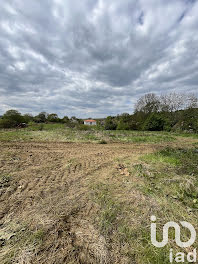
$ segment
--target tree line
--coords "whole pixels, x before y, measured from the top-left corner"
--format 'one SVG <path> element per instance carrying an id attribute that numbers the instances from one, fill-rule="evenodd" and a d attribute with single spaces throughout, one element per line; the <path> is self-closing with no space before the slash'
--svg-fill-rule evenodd
<path id="1" fill-rule="evenodd" d="M 185 131 L 198 132 L 198 99 L 194 94 L 171 93 L 159 96 L 153 93 L 149 93 L 142 96 L 137 100 L 133 114 L 124 113 L 116 116 L 109 116 L 103 119 L 97 119 L 97 129 L 116 130 L 137 130 L 160 131 L 175 131 L 180 130 Z M 84 125 L 83 124 L 83 120 L 74 116 L 70 118 L 67 115 L 60 119 L 56 113 L 47 114 L 46 112 L 42 112 L 35 116 L 28 114 L 23 115 L 16 110 L 8 110 L 0 119 L 0 128 L 10 128 L 20 126 L 20 124 L 41 123 L 63 123 L 70 127 L 75 127 L 81 129 L 91 129 Z"/>
<path id="2" fill-rule="evenodd" d="M 139 98 L 135 105 L 134 113 L 131 115 L 127 113 L 124 113 L 115 117 L 108 116 L 105 121 L 105 129 L 132 130 L 164 131 L 174 131 L 181 130 L 185 131 L 198 132 L 198 98 L 193 94 L 171 93 L 159 96 L 153 93 L 149 93 L 144 95 Z"/>
<path id="3" fill-rule="evenodd" d="M 48 114 L 47 112 L 40 112 L 38 115 L 34 116 L 30 114 L 26 114 L 22 115 L 19 111 L 15 110 L 12 109 L 5 112 L 3 116 L 0 119 L 0 128 L 10 128 L 17 127 L 23 124 L 40 123 L 64 123 L 72 126 L 72 124 L 83 124 L 83 120 L 81 119 L 79 119 L 74 116 L 70 118 L 67 116 L 62 117 L 64 118 L 59 118 L 57 114 L 55 113 Z"/>

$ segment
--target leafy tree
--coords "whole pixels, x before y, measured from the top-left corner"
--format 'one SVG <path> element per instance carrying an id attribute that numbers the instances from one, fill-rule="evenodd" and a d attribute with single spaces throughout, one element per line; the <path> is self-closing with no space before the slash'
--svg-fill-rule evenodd
<path id="1" fill-rule="evenodd" d="M 168 130 L 170 129 L 170 126 L 168 120 L 163 117 L 163 116 L 158 113 L 152 113 L 146 120 L 143 126 L 143 130 L 153 131 L 157 131 Z"/>
<path id="2" fill-rule="evenodd" d="M 47 116 L 47 121 L 52 122 L 58 122 L 59 120 L 58 115 L 54 113 L 50 114 Z"/>
<path id="3" fill-rule="evenodd" d="M 104 125 L 106 130 L 115 130 L 117 126 L 116 122 L 114 117 L 108 116 L 105 120 L 105 125 Z"/>
<path id="4" fill-rule="evenodd" d="M 84 123 L 82 119 L 79 119 L 74 116 L 73 115 L 70 119 L 70 122 L 76 124 L 83 124 Z"/>
<path id="5" fill-rule="evenodd" d="M 42 112 L 40 113 L 36 116 L 34 117 L 34 121 L 38 123 L 43 123 L 47 121 L 47 116 L 49 115 L 45 112 Z"/>
<path id="6" fill-rule="evenodd" d="M 2 119 L 12 121 L 13 125 L 13 126 L 18 124 L 24 122 L 24 119 L 20 112 L 19 112 L 16 110 L 9 110 L 3 115 Z"/>
<path id="7" fill-rule="evenodd" d="M 68 116 L 64 116 L 62 119 L 62 122 L 67 124 L 68 122 L 69 124 L 70 120 Z"/>
<path id="8" fill-rule="evenodd" d="M 118 121 L 117 130 L 128 130 L 130 129 L 131 121 L 132 121 L 131 118 L 130 114 L 126 113 L 124 113 L 118 116 L 117 117 Z"/>
<path id="9" fill-rule="evenodd" d="M 122 121 L 121 120 L 118 124 L 116 129 L 119 130 L 129 130 L 130 128 L 128 123 Z"/>
<path id="10" fill-rule="evenodd" d="M 198 99 L 195 95 L 191 94 L 187 94 L 177 93 L 172 93 L 167 94 L 159 96 L 153 94 L 147 94 L 141 97 L 138 101 L 135 107 L 135 111 L 133 117 L 132 115 L 133 124 L 135 124 L 135 129 L 152 130 L 170 130 L 171 128 L 179 130 L 188 130 L 197 131 L 197 123 L 198 117 L 196 113 L 198 105 Z M 130 130 L 133 126 L 130 126 Z"/>
<path id="11" fill-rule="evenodd" d="M 25 123 L 28 123 L 33 121 L 33 116 L 30 114 L 25 114 L 23 117 Z"/>
<path id="12" fill-rule="evenodd" d="M 16 126 L 16 122 L 14 120 L 4 119 L 0 119 L 0 128 L 12 128 Z"/>
<path id="13" fill-rule="evenodd" d="M 181 130 L 192 131 L 197 133 L 198 131 L 198 108 L 191 108 L 181 111 L 180 110 L 178 114 L 177 112 L 178 118 L 178 122 L 175 124 L 174 129 Z"/>

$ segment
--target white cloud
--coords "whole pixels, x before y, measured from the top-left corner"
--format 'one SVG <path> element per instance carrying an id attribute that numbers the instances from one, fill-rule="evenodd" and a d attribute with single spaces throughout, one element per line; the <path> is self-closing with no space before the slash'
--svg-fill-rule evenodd
<path id="1" fill-rule="evenodd" d="M 0 100 L 1 106 L 0 115 L 9 108 L 16 108 L 20 111 L 35 113 L 44 110 L 51 112 L 56 112 L 61 115 L 76 115 L 82 117 L 89 115 L 95 117 L 132 111 L 135 100 L 145 92 L 154 92 L 158 93 L 175 90 L 182 91 L 197 92 L 198 48 L 198 1 L 188 0 L 140 0 L 136 1 L 124 0 L 87 0 L 83 1 L 57 0 L 33 0 L 8 0 L 1 3 L 0 18 Z"/>

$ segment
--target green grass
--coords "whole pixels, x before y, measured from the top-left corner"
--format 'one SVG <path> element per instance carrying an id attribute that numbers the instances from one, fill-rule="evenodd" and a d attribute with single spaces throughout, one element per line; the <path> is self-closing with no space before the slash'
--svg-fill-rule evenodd
<path id="1" fill-rule="evenodd" d="M 0 130 L 0 141 L 46 141 L 69 142 L 94 142 L 96 143 L 100 141 L 113 142 L 141 143 L 152 143 L 171 142 L 176 140 L 176 138 L 173 134 L 165 132 L 153 132 L 131 131 L 103 131 L 95 129 L 87 130 L 80 130 L 73 128 L 69 128 L 64 125 L 66 124 L 30 124 L 27 128 L 19 129 L 14 129 Z"/>
<path id="2" fill-rule="evenodd" d="M 172 149 L 167 149 L 156 153 L 148 154 L 142 158 L 142 160 L 153 163 L 165 163 L 173 166 L 177 166 L 181 164 L 181 161 L 175 153 L 170 150 Z"/>
<path id="3" fill-rule="evenodd" d="M 184 133 L 167 132 L 163 131 L 158 132 L 144 131 L 140 131 L 116 130 L 108 131 L 99 129 L 96 127 L 88 127 L 88 129 L 84 129 L 84 124 L 78 128 L 69 128 L 64 124 L 58 123 L 38 124 L 34 123 L 30 123 L 27 128 L 17 129 L 0 129 L 0 141 L 48 141 L 71 142 L 93 142 L 97 143 L 99 141 L 104 140 L 108 142 L 141 143 L 154 143 L 154 144 L 166 142 L 173 142 L 177 140 L 177 138 L 187 137 L 195 140 L 198 139 L 198 134 Z"/>
<path id="4" fill-rule="evenodd" d="M 176 139 L 171 133 L 163 132 L 152 132 L 146 131 L 148 132 L 136 131 L 122 131 L 118 130 L 120 131 L 104 131 L 104 135 L 106 135 L 110 140 L 115 141 L 125 142 L 132 143 L 151 143 L 170 142 L 176 140 Z"/>
<path id="5" fill-rule="evenodd" d="M 96 202 L 100 205 L 101 209 L 99 221 L 99 225 L 100 229 L 103 234 L 108 235 L 113 229 L 116 222 L 116 220 L 121 210 L 120 204 L 113 199 L 110 194 L 111 190 L 110 186 L 106 185 L 101 183 L 101 184 L 96 185 L 94 189 L 95 193 L 95 197 L 94 198 Z"/>
<path id="6" fill-rule="evenodd" d="M 147 179 L 147 183 L 143 188 L 146 193 L 151 194 L 155 196 L 160 192 L 161 196 L 168 197 L 179 201 L 190 208 L 194 208 L 198 209 L 198 153 L 196 148 L 188 149 L 177 148 L 175 149 L 171 148 L 167 148 L 154 154 L 149 154 L 140 159 L 153 167 L 147 169 L 142 165 L 136 166 L 136 170 L 138 170 L 140 175 Z"/>
<path id="7" fill-rule="evenodd" d="M 101 183 L 94 187 L 94 201 L 98 204 L 100 209 L 98 213 L 97 223 L 100 230 L 107 240 L 119 246 L 119 254 L 126 257 L 129 263 L 169 264 L 169 251 L 172 247 L 174 254 L 181 251 L 185 252 L 174 243 L 174 230 L 170 230 L 169 237 L 169 243 L 163 248 L 157 248 L 152 245 L 150 237 L 150 215 L 153 214 L 157 216 L 157 232 L 158 240 L 161 241 L 163 225 L 169 221 L 174 221 L 178 223 L 181 221 L 186 221 L 190 223 L 197 229 L 198 207 L 198 154 L 196 148 L 187 149 L 183 148 L 165 148 L 155 153 L 142 156 L 137 164 L 133 164 L 127 160 L 119 160 L 130 172 L 130 176 L 116 175 L 109 181 Z M 129 195 L 135 191 L 143 195 L 137 198 L 137 205 L 132 202 L 128 202 L 128 199 L 123 197 L 126 191 Z M 186 242 L 189 238 L 188 230 L 182 228 L 182 240 Z M 198 244 L 196 241 L 192 248 L 197 248 Z M 145 197 L 142 202 L 141 197 Z"/>
<path id="8" fill-rule="evenodd" d="M 185 137 L 189 138 L 190 137 L 196 139 L 198 139 L 198 134 L 196 133 L 178 133 L 174 132 L 173 134 L 176 136 Z"/>
<path id="9" fill-rule="evenodd" d="M 190 210 L 198 209 L 198 156 L 197 149 L 175 149 L 167 148 L 157 153 L 145 156 L 142 160 L 148 163 L 152 163 L 153 164 L 148 177 L 148 170 L 145 174 L 146 169 L 139 170 L 140 175 L 145 176 L 146 174 L 147 183 L 141 187 L 143 192 L 151 195 L 155 196 L 160 194 L 164 199 L 166 197 L 171 200 L 179 201 Z M 168 168 L 165 164 L 168 164 Z"/>
<path id="10" fill-rule="evenodd" d="M 134 227 L 130 225 L 130 219 L 131 217 L 130 208 L 120 201 L 116 197 L 113 193 L 117 186 L 106 184 L 101 183 L 94 187 L 94 201 L 100 205 L 100 211 L 98 221 L 98 225 L 102 234 L 109 240 L 120 244 L 121 250 L 120 254 L 125 255 L 130 263 L 145 263 L 156 264 L 160 263 L 167 264 L 169 263 L 168 258 L 169 246 L 162 249 L 156 250 L 151 243 L 150 238 L 150 233 L 146 223 Z"/>
<path id="11" fill-rule="evenodd" d="M 156 153 L 146 155 L 141 159 L 148 162 L 156 163 L 160 164 L 161 163 L 166 163 L 173 166 L 177 166 L 177 170 L 176 168 L 177 173 L 184 173 L 192 175 L 193 174 L 198 174 L 198 170 L 197 166 L 198 162 L 198 150 L 196 147 L 191 149 L 177 148 L 172 148 L 168 147 Z"/>
<path id="12" fill-rule="evenodd" d="M 33 123 L 26 128 L 23 130 L 30 131 L 43 131 L 41 130 L 48 131 L 61 130 L 65 128 L 65 124 L 57 123 L 51 123 L 47 124 L 43 123 L 45 124 L 40 123 L 40 124 Z"/>

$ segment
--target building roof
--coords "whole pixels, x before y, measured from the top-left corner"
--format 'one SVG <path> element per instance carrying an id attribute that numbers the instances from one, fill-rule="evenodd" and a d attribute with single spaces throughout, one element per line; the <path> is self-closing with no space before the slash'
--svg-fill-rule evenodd
<path id="1" fill-rule="evenodd" d="M 96 120 L 90 119 L 86 120 L 83 121 L 87 122 L 96 122 Z"/>

